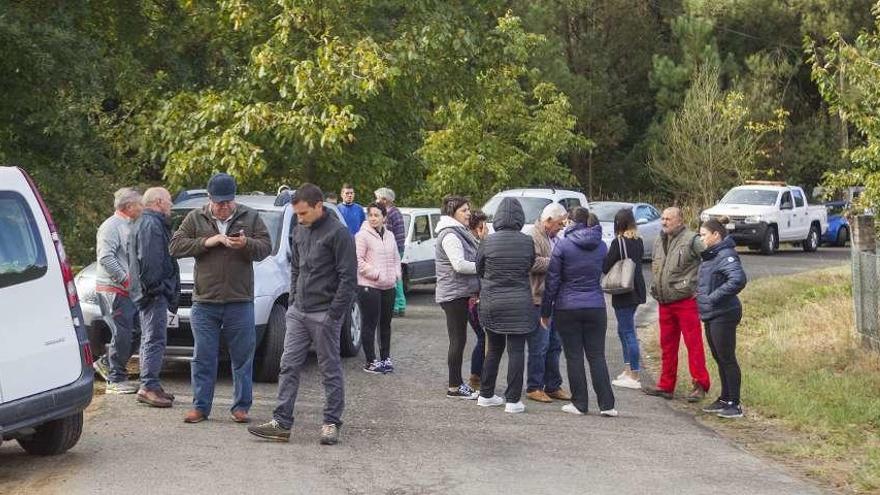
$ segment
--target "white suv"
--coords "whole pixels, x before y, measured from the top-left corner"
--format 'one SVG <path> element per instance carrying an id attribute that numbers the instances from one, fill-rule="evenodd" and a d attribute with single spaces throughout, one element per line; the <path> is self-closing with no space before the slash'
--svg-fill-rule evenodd
<path id="1" fill-rule="evenodd" d="M 525 224 L 522 230 L 525 233 L 531 233 L 534 224 L 539 218 L 544 207 L 551 203 L 556 202 L 562 205 L 567 211 L 579 206 L 588 207 L 587 197 L 581 192 L 569 190 L 552 188 L 525 188 L 502 191 L 496 194 L 483 206 L 482 210 L 488 217 L 488 224 L 491 232 L 495 230 L 492 225 L 494 215 L 503 198 L 508 197 L 514 197 L 518 199 L 525 213 Z"/>
<path id="2" fill-rule="evenodd" d="M 0 167 L 0 316 L 0 441 L 14 439 L 29 453 L 41 455 L 59 454 L 73 447 L 79 440 L 83 425 L 83 411 L 91 401 L 93 390 L 92 359 L 71 269 L 67 261 L 58 231 L 34 183 L 24 171 L 16 167 Z"/>

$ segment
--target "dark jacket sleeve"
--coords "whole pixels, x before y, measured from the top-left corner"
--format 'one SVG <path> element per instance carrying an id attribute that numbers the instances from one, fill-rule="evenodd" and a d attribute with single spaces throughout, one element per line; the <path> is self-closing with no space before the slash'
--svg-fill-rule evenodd
<path id="1" fill-rule="evenodd" d="M 271 238 L 268 232 L 266 225 L 256 212 L 254 212 L 254 220 L 252 223 L 252 232 L 251 236 L 247 238 L 247 242 L 244 250 L 250 261 L 257 262 L 266 258 L 272 252 Z"/>
<path id="2" fill-rule="evenodd" d="M 719 286 L 708 295 L 708 300 L 712 305 L 724 297 L 736 295 L 745 287 L 747 279 L 738 256 L 732 255 L 720 260 L 717 266 L 717 272 L 721 273 L 725 279 L 724 283 Z"/>
<path id="3" fill-rule="evenodd" d="M 151 297 L 162 293 L 166 276 L 164 269 L 166 258 L 169 254 L 164 251 L 165 227 L 146 217 L 140 224 L 140 230 L 137 235 L 137 249 L 140 277 L 140 281 L 145 295 Z"/>
<path id="4" fill-rule="evenodd" d="M 616 237 L 611 243 L 607 254 L 604 259 L 603 268 L 603 274 L 607 274 L 609 272 L 616 262 L 620 260 L 620 250 L 619 246 L 620 238 Z"/>
<path id="5" fill-rule="evenodd" d="M 476 273 L 479 278 L 483 278 L 485 273 L 485 251 L 484 247 L 485 245 L 485 241 L 479 243 L 476 258 Z"/>
<path id="6" fill-rule="evenodd" d="M 551 256 L 550 265 L 547 273 L 545 285 L 545 290 L 542 301 L 541 312 L 541 317 L 549 317 L 552 312 L 554 302 L 558 294 L 561 282 L 561 272 L 564 259 L 564 251 L 559 243 L 555 248 Z"/>
<path id="7" fill-rule="evenodd" d="M 334 232 L 333 248 L 339 282 L 327 315 L 334 321 L 341 321 L 350 309 L 357 291 L 357 261 L 353 238 L 346 228 L 339 228 Z"/>
<path id="8" fill-rule="evenodd" d="M 302 235 L 299 230 L 296 218 L 292 218 L 291 232 L 289 237 L 290 247 L 290 268 L 291 278 L 289 292 L 289 306 L 293 306 L 296 296 L 299 273 L 299 254 L 295 240 L 296 235 Z"/>
<path id="9" fill-rule="evenodd" d="M 187 215 L 179 228 L 173 235 L 170 242 L 169 249 L 171 255 L 177 258 L 194 257 L 198 258 L 201 254 L 205 253 L 207 249 L 204 244 L 205 239 L 196 237 L 196 220 L 195 216 L 199 214 L 199 210 L 193 210 Z"/>

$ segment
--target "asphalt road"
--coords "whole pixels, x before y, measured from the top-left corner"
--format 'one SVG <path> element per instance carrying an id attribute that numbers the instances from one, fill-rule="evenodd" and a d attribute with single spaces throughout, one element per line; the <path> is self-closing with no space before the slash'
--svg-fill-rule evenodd
<path id="1" fill-rule="evenodd" d="M 727 487 L 739 493 L 796 494 L 820 492 L 770 462 L 740 449 L 658 399 L 633 391 L 615 390 L 620 418 L 600 418 L 593 407 L 588 416 L 576 417 L 560 412 L 561 403 L 545 405 L 527 401 L 527 413 L 513 416 L 497 408 L 479 408 L 472 402 L 445 398 L 445 359 L 447 342 L 444 319 L 429 287 L 416 287 L 406 317 L 395 321 L 392 351 L 398 370 L 393 376 L 375 376 L 362 373 L 360 359 L 345 360 L 347 407 L 340 445 L 325 448 L 318 444 L 323 396 L 314 358 L 303 377 L 294 435 L 288 444 L 270 443 L 253 437 L 225 414 L 231 403 L 231 381 L 227 371 L 219 380 L 212 420 L 196 425 L 183 424 L 182 417 L 191 400 L 187 365 L 175 365 L 164 371 L 165 387 L 179 397 L 173 409 L 160 410 L 138 405 L 132 396 L 97 396 L 89 410 L 83 439 L 67 454 L 52 458 L 29 457 L 13 441 L 0 445 L 0 493 L 48 494 L 137 493 L 308 493 L 312 494 L 539 493 L 711 493 Z M 772 257 L 743 254 L 750 278 L 805 271 L 848 262 L 848 251 L 824 249 L 818 253 L 782 252 Z M 253 418 L 268 419 L 274 405 L 275 385 L 256 384 Z M 610 317 L 607 354 L 612 375 L 618 374 L 621 364 L 618 340 Z M 501 370 L 499 392 L 506 375 Z"/>

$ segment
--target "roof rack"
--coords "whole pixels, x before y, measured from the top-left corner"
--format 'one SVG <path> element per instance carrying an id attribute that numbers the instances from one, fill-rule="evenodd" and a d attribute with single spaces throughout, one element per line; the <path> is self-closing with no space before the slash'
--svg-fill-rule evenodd
<path id="1" fill-rule="evenodd" d="M 748 180 L 744 181 L 744 185 L 756 185 L 771 186 L 775 186 L 784 187 L 788 185 L 786 182 L 782 181 L 755 180 L 754 180 Z"/>

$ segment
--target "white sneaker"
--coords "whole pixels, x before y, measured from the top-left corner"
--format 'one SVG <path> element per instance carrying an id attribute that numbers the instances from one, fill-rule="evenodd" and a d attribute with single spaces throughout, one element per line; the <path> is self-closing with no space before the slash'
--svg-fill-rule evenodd
<path id="1" fill-rule="evenodd" d="M 618 411 L 615 409 L 612 409 L 608 410 L 600 411 L 600 415 L 604 417 L 618 417 L 619 415 Z"/>
<path id="2" fill-rule="evenodd" d="M 490 398 L 485 398 L 481 396 L 477 398 L 477 405 L 483 407 L 501 406 L 505 404 L 505 399 L 496 395 Z"/>
<path id="3" fill-rule="evenodd" d="M 631 377 L 627 375 L 624 375 L 623 378 L 618 378 L 612 381 L 612 385 L 617 387 L 631 389 L 641 389 L 641 384 L 639 380 L 636 380 Z"/>
<path id="4" fill-rule="evenodd" d="M 626 377 L 628 376 L 627 372 L 625 369 L 621 374 L 617 376 L 615 380 L 621 380 Z"/>
<path id="5" fill-rule="evenodd" d="M 507 403 L 505 406 L 505 413 L 523 413 L 525 410 L 525 405 L 520 401 L 516 403 Z"/>
<path id="6" fill-rule="evenodd" d="M 562 411 L 570 414 L 579 415 L 583 415 L 584 413 L 577 409 L 578 408 L 571 403 L 570 403 L 563 406 L 561 407 Z"/>

